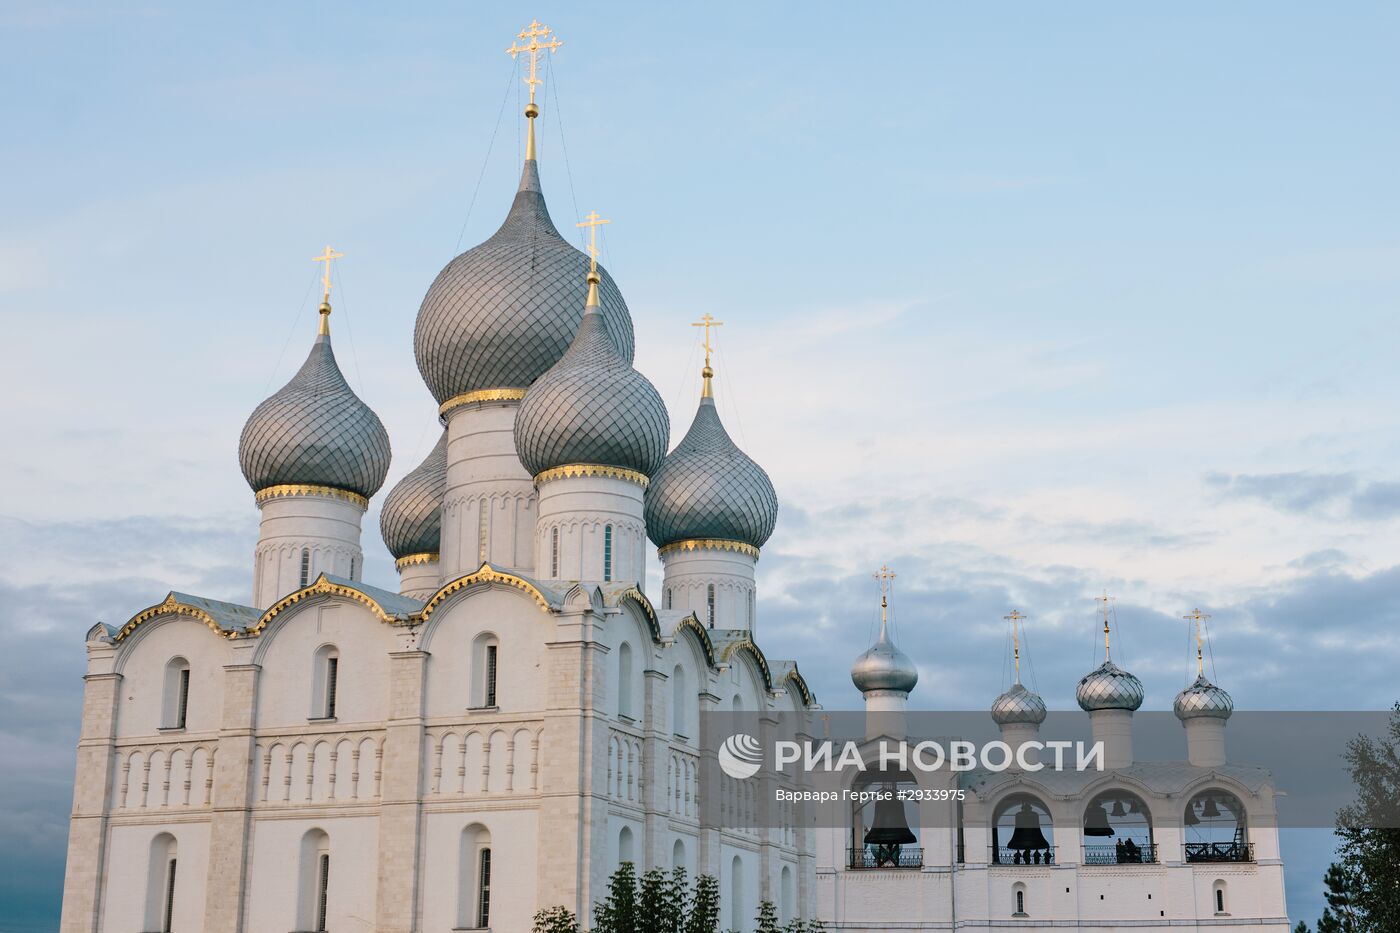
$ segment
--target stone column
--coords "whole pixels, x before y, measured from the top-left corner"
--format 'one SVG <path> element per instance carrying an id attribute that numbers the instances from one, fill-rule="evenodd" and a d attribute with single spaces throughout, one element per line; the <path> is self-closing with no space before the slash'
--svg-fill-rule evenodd
<path id="1" fill-rule="evenodd" d="M 669 808 L 667 775 L 669 760 L 670 721 L 667 684 L 670 678 L 664 673 L 651 669 L 649 664 L 644 673 L 644 759 L 643 766 L 644 782 L 640 799 L 645 813 L 643 860 L 638 872 L 655 867 L 669 870 L 670 856 L 663 830 L 667 824 Z"/>
<path id="2" fill-rule="evenodd" d="M 697 811 L 701 818 L 698 833 L 699 839 L 695 874 L 708 874 L 719 879 L 720 835 L 718 826 L 706 824 L 705 817 L 710 814 L 717 814 L 721 811 L 707 800 L 697 801 Z M 704 742 L 707 732 L 703 725 L 699 729 L 700 737 L 696 739 L 700 745 L 699 752 L 698 773 L 703 776 L 720 775 L 716 758 L 717 753 L 711 729 L 710 742 Z M 706 715 L 715 713 L 719 709 L 720 698 L 707 690 L 699 694 L 700 715 L 702 724 Z M 722 780 L 719 785 L 702 777 L 701 787 L 711 796 L 723 793 Z"/>
<path id="3" fill-rule="evenodd" d="M 115 650 L 104 634 L 90 637 L 88 644 L 89 672 L 85 677 L 82 721 L 77 753 L 72 815 L 70 825 L 60 929 L 63 933 L 96 933 L 104 873 L 108 805 L 112 780 L 116 708 L 122 676 L 111 671 Z"/>
<path id="4" fill-rule="evenodd" d="M 247 885 L 248 847 L 252 800 L 252 764 L 255 746 L 256 701 L 261 667 L 251 662 L 257 641 L 234 642 L 236 662 L 225 666 L 222 717 L 213 765 L 214 775 L 204 933 L 241 933 Z"/>
<path id="5" fill-rule="evenodd" d="M 390 677 L 389 716 L 385 732 L 378 842 L 377 932 L 382 933 L 411 933 L 417 929 L 422 750 L 424 731 L 424 699 L 426 666 L 429 654 L 415 647 L 415 633 L 399 632 L 401 649 L 390 653 Z"/>
<path id="6" fill-rule="evenodd" d="M 759 851 L 760 876 L 759 887 L 759 899 L 777 903 L 779 899 L 774 890 L 774 880 L 777 876 L 780 861 L 776 847 L 781 841 L 775 799 L 778 783 L 776 773 L 765 767 L 759 774 L 754 812 L 760 844 Z M 776 717 L 771 711 L 760 714 L 761 747 L 766 749 L 774 747 L 778 722 Z"/>

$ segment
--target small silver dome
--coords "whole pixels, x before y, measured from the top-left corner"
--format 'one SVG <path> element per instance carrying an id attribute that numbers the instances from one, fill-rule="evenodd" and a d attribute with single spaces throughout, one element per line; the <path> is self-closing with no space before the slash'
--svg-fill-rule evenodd
<path id="1" fill-rule="evenodd" d="M 645 493 L 645 518 L 648 535 L 659 548 L 686 539 L 717 539 L 743 542 L 757 548 L 762 546 L 774 532 L 779 502 L 768 474 L 733 443 L 719 417 L 713 397 L 703 397 L 688 433 L 665 459 Z"/>
<path id="2" fill-rule="evenodd" d="M 384 500 L 380 517 L 381 534 L 390 553 L 397 559 L 413 554 L 438 553 L 440 548 L 440 520 L 445 488 L 447 460 L 447 431 L 443 430 L 437 443 L 426 459 L 393 487 Z"/>
<path id="3" fill-rule="evenodd" d="M 375 413 L 353 393 L 337 365 L 328 334 L 319 334 L 303 366 L 283 388 L 256 407 L 243 428 L 239 444 L 239 461 L 245 478 L 255 492 L 273 486 L 289 484 L 319 485 L 350 491 L 369 498 L 381 487 L 390 465 L 391 451 L 387 432 Z"/>
<path id="4" fill-rule="evenodd" d="M 1134 711 L 1141 707 L 1145 695 L 1142 683 L 1132 674 L 1120 668 L 1110 660 L 1106 660 L 1101 666 L 1080 680 L 1075 696 L 1082 709 L 1088 711 L 1116 709 Z"/>
<path id="5" fill-rule="evenodd" d="M 521 402 L 514 426 L 515 447 L 524 466 L 533 475 L 567 464 L 597 464 L 635 471 L 649 477 L 660 468 L 669 438 L 669 418 L 663 401 L 652 384 L 619 355 L 608 335 L 607 324 L 595 305 L 590 304 L 574 339 L 562 358 L 533 384 Z"/>
<path id="6" fill-rule="evenodd" d="M 1228 719 L 1233 711 L 1233 701 L 1228 692 L 1209 682 L 1201 673 L 1193 683 L 1178 694 L 1174 701 L 1174 711 L 1177 718 L 1183 721 L 1195 718 L 1209 718 Z"/>
<path id="7" fill-rule="evenodd" d="M 1047 709 L 1041 697 L 1018 682 L 1005 692 L 996 698 L 991 707 L 992 718 L 999 726 L 1018 723 L 1039 724 L 1043 723 L 1047 716 Z"/>
<path id="8" fill-rule="evenodd" d="M 561 358 L 577 331 L 585 300 L 588 257 L 561 238 L 551 220 L 540 187 L 537 163 L 530 159 L 524 166 L 520 185 L 506 220 L 491 238 L 456 257 L 441 271 L 426 294 L 417 316 L 414 338 L 415 355 L 421 375 L 439 404 L 464 393 L 485 389 L 526 388 Z M 600 303 L 616 353 L 629 364 L 633 358 L 633 326 L 624 300 L 609 274 L 600 268 Z"/>
<path id="9" fill-rule="evenodd" d="M 856 687 L 863 693 L 874 691 L 895 691 L 905 693 L 911 692 L 918 682 L 918 671 L 912 660 L 889 640 L 886 628 L 882 625 L 879 637 L 874 645 L 856 659 L 851 671 L 851 678 Z"/>

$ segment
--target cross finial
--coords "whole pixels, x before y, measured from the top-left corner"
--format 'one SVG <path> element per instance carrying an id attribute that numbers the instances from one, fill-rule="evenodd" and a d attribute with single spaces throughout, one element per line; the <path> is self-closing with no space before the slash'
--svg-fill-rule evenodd
<path id="1" fill-rule="evenodd" d="M 1203 623 L 1212 617 L 1208 614 L 1204 613 L 1196 607 L 1193 611 L 1182 618 L 1193 623 L 1196 643 L 1198 671 L 1198 676 L 1203 676 L 1204 669 L 1203 652 L 1204 637 L 1203 632 Z"/>
<path id="2" fill-rule="evenodd" d="M 1103 622 L 1103 630 L 1105 650 L 1105 661 L 1111 660 L 1110 647 L 1110 618 L 1115 597 L 1109 596 L 1106 592 L 1099 597 L 1095 597 L 1095 601 L 1100 603 Z"/>
<path id="3" fill-rule="evenodd" d="M 1026 617 L 1014 608 L 1010 613 L 1003 618 L 1011 623 L 1013 642 L 1013 654 L 1015 670 L 1015 683 L 1020 684 L 1020 658 L 1019 645 L 1020 623 Z"/>
<path id="4" fill-rule="evenodd" d="M 715 319 L 709 313 L 705 313 L 698 322 L 692 322 L 691 326 L 703 328 L 702 346 L 705 352 L 705 361 L 703 370 L 702 397 L 707 398 L 713 397 L 712 381 L 713 377 L 713 371 L 711 365 L 711 357 L 714 347 L 712 343 L 712 328 L 723 326 L 723 322 Z"/>
<path id="5" fill-rule="evenodd" d="M 589 228 L 589 242 L 587 248 L 590 258 L 590 273 L 596 273 L 599 252 L 596 239 L 598 226 L 611 223 L 609 219 L 602 219 L 595 209 L 587 215 L 584 221 L 577 223 L 576 227 L 581 228 L 585 227 Z"/>
<path id="6" fill-rule="evenodd" d="M 551 29 L 535 20 L 517 34 L 517 40 L 506 51 L 514 59 L 524 52 L 529 55 L 529 71 L 523 79 L 529 89 L 529 101 L 524 112 L 528 120 L 526 156 L 527 161 L 536 159 L 534 120 L 540 112 L 535 100 L 537 87 L 542 81 L 537 74 L 540 52 L 547 51 L 553 54 L 563 43 L 551 35 Z"/>
<path id="7" fill-rule="evenodd" d="M 313 257 L 313 261 L 323 264 L 322 282 L 323 286 L 323 297 L 320 309 L 320 320 L 319 333 L 325 335 L 329 334 L 328 318 L 331 310 L 329 302 L 329 298 L 332 286 L 331 275 L 331 264 L 334 259 L 342 258 L 344 254 L 333 250 L 331 246 L 327 245 L 323 254 Z"/>
<path id="8" fill-rule="evenodd" d="M 878 581 L 881 593 L 881 637 L 886 638 L 888 601 L 888 596 L 896 575 L 887 565 L 882 565 L 880 569 L 872 576 Z"/>

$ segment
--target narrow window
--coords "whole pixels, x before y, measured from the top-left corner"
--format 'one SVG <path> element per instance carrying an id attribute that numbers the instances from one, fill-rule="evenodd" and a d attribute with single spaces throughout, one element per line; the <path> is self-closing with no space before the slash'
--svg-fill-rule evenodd
<path id="1" fill-rule="evenodd" d="M 486 645 L 485 669 L 485 706 L 494 708 L 497 704 L 497 662 L 498 646 L 494 644 Z"/>
<path id="2" fill-rule="evenodd" d="M 612 578 L 612 554 L 613 528 L 610 524 L 605 526 L 604 533 L 604 549 L 603 578 L 604 582 L 611 582 Z"/>
<path id="3" fill-rule="evenodd" d="M 707 586 L 707 611 L 708 627 L 713 628 L 715 624 L 716 596 L 715 585 L 712 583 Z"/>
<path id="4" fill-rule="evenodd" d="M 1025 914 L 1024 891 L 1020 890 L 1015 891 L 1016 897 L 1016 914 Z"/>
<path id="5" fill-rule="evenodd" d="M 165 894 L 161 929 L 162 933 L 172 933 L 173 910 L 177 859 L 172 857 L 168 862 L 166 877 Z"/>
<path id="6" fill-rule="evenodd" d="M 326 689 L 325 718 L 335 718 L 336 710 L 338 670 L 338 657 L 332 655 L 326 659 Z"/>
<path id="7" fill-rule="evenodd" d="M 552 529 L 551 542 L 551 577 L 555 579 L 559 579 L 560 567 L 560 553 L 559 530 L 557 527 Z"/>
<path id="8" fill-rule="evenodd" d="M 480 851 L 479 860 L 478 885 L 479 897 L 477 916 L 477 926 L 481 928 L 489 927 L 490 903 L 491 856 L 491 849 L 484 848 Z"/>
<path id="9" fill-rule="evenodd" d="M 327 916 L 328 898 L 329 853 L 322 853 L 319 858 L 318 865 L 316 915 L 316 933 L 325 933 Z"/>
<path id="10" fill-rule="evenodd" d="M 755 595 L 754 591 L 750 590 L 748 596 L 748 626 L 751 632 L 754 628 L 755 616 Z"/>
<path id="11" fill-rule="evenodd" d="M 618 715 L 629 717 L 632 715 L 632 651 L 629 644 L 624 642 L 619 648 L 618 657 Z"/>
<path id="12" fill-rule="evenodd" d="M 310 554 L 309 549 L 304 548 L 301 553 L 300 576 L 300 587 L 306 587 L 309 581 L 310 559 Z"/>
<path id="13" fill-rule="evenodd" d="M 357 562 L 356 558 L 352 557 L 350 563 L 350 579 L 354 580 L 358 579 L 356 571 L 357 571 Z"/>
<path id="14" fill-rule="evenodd" d="M 1217 886 L 1215 892 L 1216 913 L 1225 913 L 1224 896 L 1223 888 Z"/>
<path id="15" fill-rule="evenodd" d="M 487 560 L 488 534 L 489 511 L 488 513 L 488 501 L 484 498 L 480 501 L 479 512 L 478 539 L 479 555 L 479 562 L 484 564 Z"/>
<path id="16" fill-rule="evenodd" d="M 672 608 L 672 593 L 671 588 L 667 587 L 664 591 L 664 608 L 668 610 Z"/>
<path id="17" fill-rule="evenodd" d="M 187 666 L 179 671 L 178 700 L 176 723 L 176 727 L 182 729 L 186 728 L 187 719 L 190 677 L 190 671 Z"/>

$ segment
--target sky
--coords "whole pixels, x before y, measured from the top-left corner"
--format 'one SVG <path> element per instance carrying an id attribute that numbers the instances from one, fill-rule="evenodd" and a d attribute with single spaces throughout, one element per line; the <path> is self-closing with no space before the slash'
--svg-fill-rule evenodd
<path id="1" fill-rule="evenodd" d="M 561 231 L 593 208 L 609 218 L 603 254 L 634 315 L 638 367 L 664 394 L 678 440 L 698 398 L 697 317 L 717 316 L 718 404 L 734 439 L 770 472 L 783 505 L 759 566 L 758 640 L 770 657 L 795 657 L 827 708 L 856 708 L 848 664 L 873 638 L 879 565 L 894 567 L 896 638 L 922 670 L 913 702 L 928 708 L 983 708 L 1007 684 L 1005 613 L 1026 612 L 1033 681 L 1052 708 L 1073 708 L 1073 685 L 1098 659 L 1094 595 L 1116 596 L 1117 658 L 1145 681 L 1148 708 L 1165 709 L 1192 672 L 1184 613 L 1210 612 L 1214 674 L 1242 709 L 1384 709 L 1400 698 L 1400 370 L 1394 363 L 1400 327 L 1400 124 L 1393 119 L 1400 9 L 1385 4 L 882 4 L 588 4 L 69 4 L 0 3 L 0 257 L 0 428 L 0 599 L 0 933 L 56 929 L 84 658 L 82 636 L 95 619 L 117 624 L 173 589 L 247 601 L 257 512 L 236 464 L 237 435 L 250 410 L 294 373 L 315 334 L 315 256 L 327 242 L 339 249 L 333 328 L 346 378 L 387 424 L 395 450 L 390 485 L 427 455 L 439 428 L 412 356 L 412 320 L 431 280 L 452 256 L 495 231 L 515 189 L 523 144 L 522 87 L 505 47 L 536 16 L 565 42 L 546 70 L 539 153 L 546 199 Z M 1331 837 L 1298 831 L 1284 840 L 1291 917 L 1316 920 Z M 378 499 L 366 520 L 366 580 L 394 587 L 392 565 L 377 536 Z"/>

